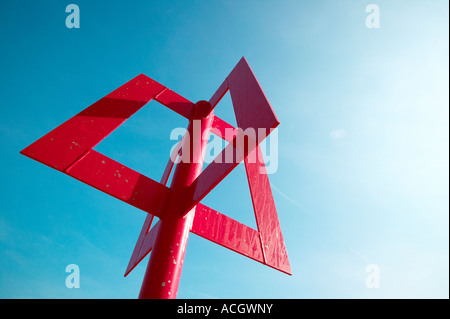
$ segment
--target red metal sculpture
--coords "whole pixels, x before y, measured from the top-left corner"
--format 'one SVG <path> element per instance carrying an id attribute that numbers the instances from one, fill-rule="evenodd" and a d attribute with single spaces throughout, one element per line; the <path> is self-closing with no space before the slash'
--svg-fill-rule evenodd
<path id="1" fill-rule="evenodd" d="M 125 273 L 125 277 L 152 250 L 140 293 L 138 298 L 176 298 L 188 237 L 191 232 L 285 273 L 292 274 L 276 210 L 259 143 L 279 124 L 278 120 L 246 60 L 242 58 L 209 101 L 191 102 L 157 82 L 142 74 L 128 82 L 50 132 L 26 148 L 21 153 L 77 179 L 148 213 Z M 153 98 L 189 120 L 187 133 L 179 143 L 170 158 L 162 178 L 159 183 L 95 151 L 93 147 Z M 244 159 L 256 220 L 257 231 L 199 203 L 205 196 L 239 164 Z M 214 115 L 213 109 L 229 90 L 239 129 L 235 129 L 229 124 Z M 230 143 L 202 173 L 206 145 L 211 132 L 226 140 Z M 183 149 L 189 149 L 189 156 L 183 156 L 175 169 L 170 187 L 165 186 L 174 165 L 173 159 L 183 154 Z M 151 228 L 154 215 L 161 220 Z M 234 129 L 232 136 L 224 133 L 227 129 Z M 222 160 L 231 152 L 232 161 Z"/>

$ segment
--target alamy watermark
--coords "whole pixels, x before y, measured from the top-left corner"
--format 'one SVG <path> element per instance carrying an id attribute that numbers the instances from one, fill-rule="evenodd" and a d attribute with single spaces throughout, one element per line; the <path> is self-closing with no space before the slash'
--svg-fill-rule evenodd
<path id="1" fill-rule="evenodd" d="M 371 29 L 374 28 L 380 28 L 380 9 L 378 5 L 374 4 L 368 4 L 365 9 L 366 13 L 370 13 L 366 18 L 365 23 L 366 27 Z"/>
<path id="2" fill-rule="evenodd" d="M 70 264 L 66 266 L 65 272 L 70 273 L 66 278 L 65 283 L 67 288 L 80 288 L 80 270 L 78 265 L 74 264 Z"/>
<path id="3" fill-rule="evenodd" d="M 209 131 L 205 131 L 205 136 L 200 136 L 201 126 L 201 120 L 193 120 L 192 138 L 186 128 L 176 128 L 171 131 L 170 136 L 170 140 L 178 141 L 172 147 L 170 151 L 170 157 L 173 163 L 177 164 L 181 162 L 188 163 L 192 160 L 191 157 L 191 148 L 196 147 L 191 143 L 187 143 L 184 139 L 204 140 L 208 140 L 203 163 L 208 164 L 213 162 L 218 163 L 233 163 L 242 161 L 246 156 L 248 163 L 260 163 L 260 173 L 271 174 L 275 173 L 278 168 L 278 130 L 261 128 L 255 129 L 250 127 L 244 130 L 237 128 L 225 128 L 224 132 L 220 133 L 213 128 L 210 132 L 218 134 L 209 134 Z M 261 154 L 257 150 L 256 145 L 260 146 Z M 223 133 L 223 140 L 221 137 Z"/>
<path id="4" fill-rule="evenodd" d="M 70 13 L 66 18 L 65 23 L 67 28 L 71 29 L 72 28 L 80 28 L 80 10 L 78 5 L 74 4 L 69 4 L 68 6 L 67 4 L 65 11 L 66 13 Z"/>
<path id="5" fill-rule="evenodd" d="M 370 264 L 366 266 L 366 272 L 370 274 L 366 277 L 365 283 L 367 288 L 379 288 L 380 286 L 380 269 L 378 265 L 374 264 Z"/>

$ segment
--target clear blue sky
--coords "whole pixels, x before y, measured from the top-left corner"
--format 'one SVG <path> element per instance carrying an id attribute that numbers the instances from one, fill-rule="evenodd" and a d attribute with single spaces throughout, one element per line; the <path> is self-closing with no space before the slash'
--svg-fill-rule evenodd
<path id="1" fill-rule="evenodd" d="M 127 278 L 122 277 L 145 217 L 145 213 L 18 153 L 23 148 L 136 75 L 144 73 L 194 102 L 209 98 L 242 56 L 246 57 L 279 118 L 279 151 L 277 172 L 269 176 L 294 276 L 287 276 L 194 235 L 190 236 L 178 298 L 449 298 L 449 196 L 448 1 L 132 1 L 43 1 L 1 0 L 0 5 L 0 92 L 2 116 L 0 120 L 0 195 L 0 298 L 137 298 L 148 256 Z M 158 181 L 173 143 L 168 137 L 173 127 L 186 127 L 187 121 L 155 102 L 150 103 L 94 149 Z M 202 203 L 255 228 L 255 224 L 245 172 L 240 164 Z M 80 29 L 66 29 L 66 4 L 78 3 L 81 13 Z M 78 264 L 81 274 L 80 289 L 68 289 L 65 285 L 67 264 Z M 380 29 L 367 29 L 365 7 L 372 2 L 380 7 Z M 380 268 L 380 287 L 369 289 L 365 283 L 369 263 Z M 228 96 L 215 110 L 225 120 L 234 122 Z"/>

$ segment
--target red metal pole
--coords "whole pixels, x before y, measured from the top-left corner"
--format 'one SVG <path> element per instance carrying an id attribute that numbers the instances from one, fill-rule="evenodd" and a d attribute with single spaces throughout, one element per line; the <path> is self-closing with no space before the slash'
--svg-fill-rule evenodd
<path id="1" fill-rule="evenodd" d="M 194 216 L 195 207 L 186 214 L 175 209 L 180 198 L 170 198 L 165 211 L 161 218 L 161 223 L 150 257 L 139 295 L 139 299 L 176 299 L 189 234 Z M 193 116 L 189 123 L 187 131 L 190 137 L 183 141 L 182 152 L 190 151 L 190 156 L 181 156 L 182 160 L 176 166 L 170 187 L 174 194 L 179 194 L 178 190 L 184 189 L 196 179 L 202 170 L 209 133 L 214 117 L 210 104 L 204 100 L 196 103 Z"/>

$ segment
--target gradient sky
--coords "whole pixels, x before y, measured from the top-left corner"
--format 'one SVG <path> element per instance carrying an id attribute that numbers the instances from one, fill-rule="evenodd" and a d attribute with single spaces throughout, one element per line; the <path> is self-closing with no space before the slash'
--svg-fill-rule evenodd
<path id="1" fill-rule="evenodd" d="M 123 275 L 145 217 L 145 213 L 48 167 L 19 154 L 20 150 L 141 72 L 193 101 L 209 98 L 243 55 L 247 58 L 281 123 L 278 130 L 278 170 L 269 176 L 294 276 L 286 275 L 191 234 L 189 240 L 178 298 L 449 298 L 449 66 L 448 1 L 233 1 L 55 1 L 1 0 L 0 5 L 0 61 L 1 133 L 0 298 L 137 298 L 148 257 L 125 279 Z M 169 137 L 173 127 L 186 127 L 188 121 L 153 100 L 94 149 L 158 181 L 161 177 L 173 143 Z M 201 202 L 254 228 L 255 224 L 244 166 L 240 165 Z M 72 2 L 80 6 L 80 29 L 67 29 L 65 7 Z M 380 29 L 367 29 L 365 7 L 372 2 L 380 7 Z M 68 289 L 65 285 L 67 264 L 77 264 L 80 269 L 80 289 Z M 380 288 L 366 287 L 367 266 L 374 263 L 380 270 Z M 216 107 L 216 114 L 235 124 L 229 96 Z"/>

